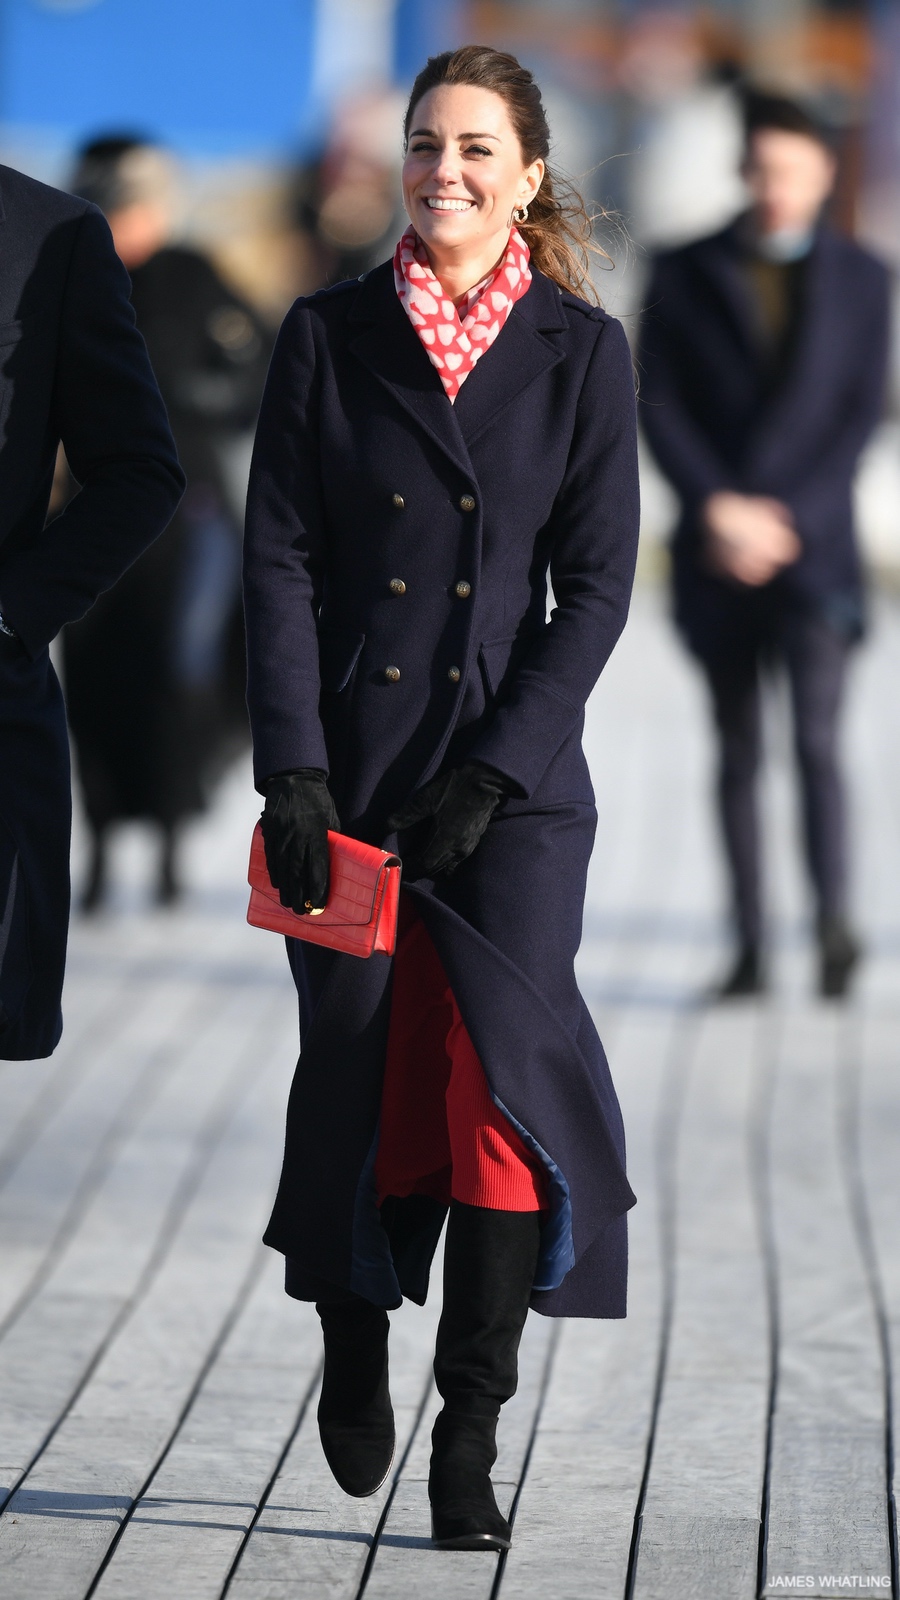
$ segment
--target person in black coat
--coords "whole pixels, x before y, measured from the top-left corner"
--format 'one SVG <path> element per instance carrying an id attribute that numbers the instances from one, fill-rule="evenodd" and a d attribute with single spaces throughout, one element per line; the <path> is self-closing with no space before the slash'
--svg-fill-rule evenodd
<path id="1" fill-rule="evenodd" d="M 732 882 L 739 943 L 738 959 L 719 991 L 722 996 L 756 993 L 765 987 L 759 839 L 755 792 L 761 740 L 760 679 L 768 664 L 781 661 L 789 679 L 802 797 L 807 862 L 816 899 L 821 991 L 833 997 L 845 992 L 860 949 L 848 922 L 844 793 L 837 748 L 839 715 L 850 648 L 864 630 L 863 586 L 850 496 L 858 458 L 882 410 L 889 339 L 889 277 L 879 261 L 823 223 L 820 214 L 834 183 L 835 163 L 824 133 L 802 108 L 779 97 L 758 94 L 748 97 L 745 172 L 753 207 L 722 232 L 658 257 L 646 295 L 640 354 L 642 421 L 655 456 L 682 501 L 672 547 L 676 623 L 705 670 L 711 693 L 720 752 L 719 806 Z"/>
<path id="2" fill-rule="evenodd" d="M 111 827 L 120 820 L 147 818 L 160 830 L 161 846 L 157 898 L 167 904 L 180 893 L 176 842 L 184 819 L 204 809 L 212 783 L 246 735 L 242 630 L 240 626 L 240 535 L 224 464 L 237 435 L 255 423 L 271 347 L 268 329 L 199 251 L 171 244 L 174 173 L 168 154 L 151 144 L 124 137 L 95 140 L 81 151 L 72 188 L 102 208 L 132 282 L 132 304 L 166 405 L 188 487 L 183 502 L 163 537 L 138 561 L 122 583 L 64 636 L 65 692 L 92 849 L 83 900 L 85 910 L 99 906 L 107 889 L 107 846 Z"/>
<path id="3" fill-rule="evenodd" d="M 537 85 L 512 57 L 474 45 L 433 58 L 415 82 L 407 115 L 403 197 L 411 222 L 393 262 L 295 304 L 279 335 L 260 417 L 248 503 L 244 561 L 250 710 L 267 861 L 283 901 L 302 914 L 326 902 L 328 826 L 403 853 L 404 885 L 398 954 L 360 959 L 288 940 L 300 1000 L 302 1056 L 290 1095 L 283 1173 L 265 1240 L 287 1256 L 287 1292 L 317 1302 L 326 1340 L 319 1432 L 333 1473 L 348 1493 L 372 1493 L 389 1471 L 394 1434 L 387 1383 L 387 1309 L 426 1296 L 430 1259 L 449 1209 L 435 1376 L 445 1405 L 435 1425 L 429 1486 L 435 1540 L 448 1548 L 506 1548 L 511 1529 L 496 1507 L 489 1479 L 499 1407 L 516 1388 L 516 1351 L 529 1304 L 546 1315 L 624 1316 L 628 1183 L 622 1123 L 608 1064 L 573 973 L 597 813 L 581 742 L 585 702 L 626 621 L 639 527 L 632 359 L 620 324 L 582 296 L 591 289 L 576 252 L 590 228 L 580 201 L 558 190 L 546 165 L 550 137 Z M 556 603 L 547 619 L 548 572 Z"/>
<path id="4" fill-rule="evenodd" d="M 166 526 L 185 486 L 163 406 L 129 302 L 128 278 L 115 253 L 107 224 L 96 208 L 4 167 L 0 167 L 0 583 L 0 1059 L 25 1059 L 52 1054 L 62 1032 L 61 999 L 69 909 L 68 861 L 71 803 L 67 733 L 62 697 L 47 648 L 62 626 L 82 616 Z M 80 489 L 60 516 L 45 526 L 57 449 L 61 439 Z"/>

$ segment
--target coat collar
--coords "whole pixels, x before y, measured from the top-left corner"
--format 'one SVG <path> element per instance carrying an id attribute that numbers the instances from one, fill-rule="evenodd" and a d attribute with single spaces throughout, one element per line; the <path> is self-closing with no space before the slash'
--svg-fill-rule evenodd
<path id="1" fill-rule="evenodd" d="M 748 449 L 754 472 L 769 469 L 782 450 L 792 448 L 791 420 L 803 398 L 815 387 L 828 327 L 840 313 L 841 294 L 838 238 L 826 227 L 817 228 L 807 262 L 800 314 L 788 367 L 779 386 L 766 405 Z M 744 217 L 739 218 L 725 229 L 693 247 L 697 266 L 715 287 L 730 309 L 732 322 L 754 363 L 762 363 L 763 353 L 755 310 L 742 266 Z"/>
<path id="2" fill-rule="evenodd" d="M 770 471 L 783 451 L 794 451 L 793 421 L 823 380 L 822 365 L 831 344 L 829 329 L 840 319 L 843 294 L 838 239 L 827 231 L 819 231 L 808 259 L 799 319 L 790 362 L 783 381 L 766 409 L 752 447 L 752 454 L 757 472 Z"/>
<path id="3" fill-rule="evenodd" d="M 748 347 L 758 356 L 761 352 L 759 324 L 743 265 L 748 214 L 746 212 L 717 234 L 701 241 L 691 247 L 699 270 L 712 284 L 728 307 L 735 327 Z M 824 273 L 827 277 L 834 253 L 835 238 L 827 228 L 819 227 L 815 232 L 811 249 L 807 259 L 807 302 L 820 286 Z"/>
<path id="4" fill-rule="evenodd" d="M 348 318 L 359 330 L 350 341 L 350 348 L 467 476 L 475 477 L 467 446 L 536 377 L 563 359 L 564 352 L 544 335 L 567 326 L 556 285 L 535 270 L 529 292 L 518 301 L 494 345 L 483 356 L 462 387 L 455 405 L 451 405 L 395 291 L 392 262 L 385 262 L 364 277 Z"/>

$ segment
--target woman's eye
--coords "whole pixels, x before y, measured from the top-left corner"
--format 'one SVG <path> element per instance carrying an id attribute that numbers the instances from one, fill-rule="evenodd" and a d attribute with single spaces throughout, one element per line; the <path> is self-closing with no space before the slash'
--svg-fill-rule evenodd
<path id="1" fill-rule="evenodd" d="M 434 150 L 434 145 L 427 142 L 417 142 L 412 147 L 412 153 L 426 153 Z"/>
<path id="2" fill-rule="evenodd" d="M 484 147 L 476 146 L 471 146 L 467 153 L 482 156 L 488 156 L 492 153 L 490 150 Z"/>

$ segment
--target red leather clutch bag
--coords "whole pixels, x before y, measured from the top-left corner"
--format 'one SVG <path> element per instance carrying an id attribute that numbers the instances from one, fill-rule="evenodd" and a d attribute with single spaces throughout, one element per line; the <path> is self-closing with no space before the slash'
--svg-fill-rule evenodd
<path id="1" fill-rule="evenodd" d="M 261 827 L 258 822 L 253 833 L 248 878 L 251 888 L 247 920 L 252 925 L 365 958 L 377 952 L 392 955 L 396 945 L 401 863 L 399 858 L 353 838 L 329 831 L 330 884 L 327 906 L 319 913 L 297 914 L 282 905 L 268 873 Z"/>

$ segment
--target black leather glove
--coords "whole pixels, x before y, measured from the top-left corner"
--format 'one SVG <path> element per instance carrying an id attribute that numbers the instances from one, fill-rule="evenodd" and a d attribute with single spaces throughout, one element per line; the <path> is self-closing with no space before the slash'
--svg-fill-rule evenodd
<path id="1" fill-rule="evenodd" d="M 432 825 L 419 845 L 416 840 L 403 864 L 410 876 L 435 877 L 452 873 L 477 847 L 496 808 L 504 798 L 514 792 L 514 785 L 500 773 L 480 762 L 471 761 L 438 776 L 417 793 L 388 820 L 388 827 L 394 830 L 405 830 L 432 819 Z"/>
<path id="2" fill-rule="evenodd" d="M 340 825 L 324 772 L 319 769 L 300 769 L 272 776 L 265 786 L 265 805 L 261 820 L 267 867 L 272 882 L 279 892 L 281 903 L 299 915 L 323 907 L 327 901 L 329 882 L 328 830 L 339 831 Z"/>

